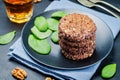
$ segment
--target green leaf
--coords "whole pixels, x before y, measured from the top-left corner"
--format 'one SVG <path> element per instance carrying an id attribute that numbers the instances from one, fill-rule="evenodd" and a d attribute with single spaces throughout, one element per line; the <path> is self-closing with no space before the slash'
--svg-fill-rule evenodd
<path id="1" fill-rule="evenodd" d="M 28 43 L 29 45 L 32 49 L 40 54 L 49 54 L 50 50 L 51 52 L 51 47 L 49 43 L 46 39 L 40 40 L 35 37 L 31 34 L 30 34 L 28 38 Z"/>
<path id="2" fill-rule="evenodd" d="M 11 42 L 15 36 L 16 31 L 11 31 L 13 32 L 10 32 L 6 34 L 0 36 L 0 44 L 7 44 Z"/>
<path id="3" fill-rule="evenodd" d="M 110 65 L 106 65 L 102 70 L 102 72 L 101 76 L 104 78 L 109 78 L 113 77 L 116 72 L 116 64 L 108 64 Z"/>
<path id="4" fill-rule="evenodd" d="M 58 20 L 51 18 L 49 18 L 47 19 L 48 23 L 48 28 L 54 31 L 57 30 L 58 30 L 58 26 L 59 22 Z"/>
<path id="5" fill-rule="evenodd" d="M 58 37 L 58 31 L 54 31 L 56 32 L 53 32 L 51 36 L 51 40 L 55 43 L 58 43 L 59 38 Z"/>
<path id="6" fill-rule="evenodd" d="M 47 31 L 48 27 L 48 24 L 46 18 L 42 16 L 38 16 L 40 17 L 36 17 L 34 23 L 34 24 L 38 29 L 39 31 L 43 32 Z"/>
<path id="7" fill-rule="evenodd" d="M 51 36 L 49 35 L 53 32 L 52 31 L 48 29 L 46 32 L 40 32 L 35 26 L 31 28 L 31 32 L 39 39 L 44 39 L 48 37 L 49 36 Z"/>
<path id="8" fill-rule="evenodd" d="M 66 15 L 67 15 L 67 13 L 63 11 L 58 11 L 54 12 L 51 16 L 51 17 L 60 19 L 61 18 Z"/>

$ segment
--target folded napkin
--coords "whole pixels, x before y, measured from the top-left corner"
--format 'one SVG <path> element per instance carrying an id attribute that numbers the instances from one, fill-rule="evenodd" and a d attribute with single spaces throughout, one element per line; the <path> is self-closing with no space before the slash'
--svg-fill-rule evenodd
<path id="1" fill-rule="evenodd" d="M 101 61 L 91 66 L 91 67 L 80 69 L 67 70 L 57 69 L 45 66 L 36 62 L 28 56 L 26 52 L 24 50 L 21 42 L 21 38 L 20 38 L 9 48 L 10 52 L 8 54 L 11 60 L 12 59 L 13 59 L 20 62 L 25 65 L 32 68 L 37 70 L 43 73 L 44 74 L 50 75 L 56 77 L 57 79 L 64 80 L 90 80 L 93 75 L 96 71 L 101 62 Z M 84 11 L 86 11 L 95 15 L 99 17 L 105 21 L 103 22 L 106 22 L 111 29 L 113 33 L 114 37 L 115 38 L 120 29 L 120 20 L 115 18 L 101 13 L 87 8 L 80 5 L 67 0 L 63 0 L 57 1 L 58 0 L 54 1 L 49 5 L 45 11 L 55 9 L 67 8 L 76 9 Z"/>

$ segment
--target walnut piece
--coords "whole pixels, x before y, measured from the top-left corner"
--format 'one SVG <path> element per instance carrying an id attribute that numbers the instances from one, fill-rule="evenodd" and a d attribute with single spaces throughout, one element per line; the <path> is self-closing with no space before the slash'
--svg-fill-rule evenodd
<path id="1" fill-rule="evenodd" d="M 26 71 L 18 67 L 16 67 L 16 68 L 11 71 L 13 72 L 11 72 L 14 77 L 20 80 L 24 80 L 27 76 L 27 75 Z"/>
<path id="2" fill-rule="evenodd" d="M 34 0 L 34 3 L 37 3 L 43 1 L 41 0 Z"/>
<path id="3" fill-rule="evenodd" d="M 51 77 L 46 77 L 45 80 L 54 80 L 56 79 L 52 79 Z"/>

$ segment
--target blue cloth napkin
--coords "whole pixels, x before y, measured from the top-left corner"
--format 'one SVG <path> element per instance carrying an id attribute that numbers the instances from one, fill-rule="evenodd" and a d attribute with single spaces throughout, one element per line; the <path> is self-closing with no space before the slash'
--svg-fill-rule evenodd
<path id="1" fill-rule="evenodd" d="M 55 77 L 61 80 L 90 80 L 91 78 L 94 74 L 99 66 L 101 62 L 101 61 L 95 64 L 90 67 L 82 69 L 66 70 L 52 68 L 45 66 L 44 66 L 41 64 L 39 64 L 30 58 L 24 50 L 21 42 L 21 38 L 20 38 L 9 48 L 10 52 L 8 54 L 11 60 L 12 59 L 16 59 L 14 60 L 18 61 L 27 66 L 37 70 L 43 73 L 44 74 L 50 75 Z M 106 22 L 111 29 L 113 33 L 114 37 L 115 38 L 120 29 L 120 20 L 110 16 L 104 14 L 87 8 L 80 5 L 67 0 L 63 0 L 57 1 L 58 0 L 54 1 L 49 5 L 45 11 L 55 9 L 68 8 L 81 10 L 86 12 L 86 11 L 95 15 L 99 17 L 105 21 L 103 22 Z"/>

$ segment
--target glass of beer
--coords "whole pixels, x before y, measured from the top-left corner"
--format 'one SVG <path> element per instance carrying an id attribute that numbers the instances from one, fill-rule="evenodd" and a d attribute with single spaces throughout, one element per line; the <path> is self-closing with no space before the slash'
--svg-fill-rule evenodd
<path id="1" fill-rule="evenodd" d="M 33 14 L 33 8 L 34 0 L 3 0 L 4 4 L 5 3 L 7 15 L 10 20 L 11 21 L 17 23 L 24 23 L 30 20 Z"/>

